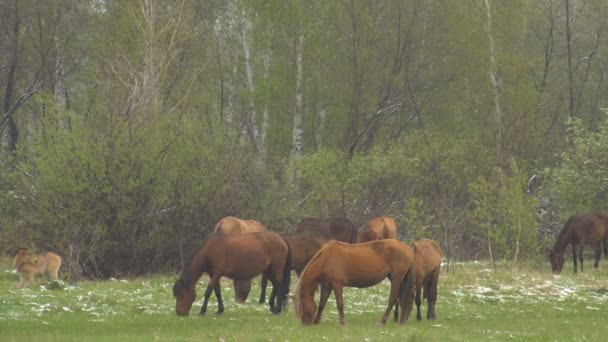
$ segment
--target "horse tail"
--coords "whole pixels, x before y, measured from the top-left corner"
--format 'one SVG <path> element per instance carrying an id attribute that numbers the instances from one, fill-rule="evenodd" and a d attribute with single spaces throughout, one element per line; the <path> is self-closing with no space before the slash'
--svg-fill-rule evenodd
<path id="1" fill-rule="evenodd" d="M 400 299 L 401 313 L 402 317 L 400 321 L 403 323 L 407 321 L 413 307 L 415 291 L 415 282 L 416 284 L 414 266 L 413 261 L 407 272 L 403 278 L 401 284 Z"/>
<path id="2" fill-rule="evenodd" d="M 292 253 L 290 244 L 285 240 L 284 240 L 287 246 L 287 253 L 283 270 L 283 282 L 282 291 L 281 295 L 283 299 L 283 304 L 284 308 L 287 305 L 290 288 L 291 271 L 292 261 Z"/>

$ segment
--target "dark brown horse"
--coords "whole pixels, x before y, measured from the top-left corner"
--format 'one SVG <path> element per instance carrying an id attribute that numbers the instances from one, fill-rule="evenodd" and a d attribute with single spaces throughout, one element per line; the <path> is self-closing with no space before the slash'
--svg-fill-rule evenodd
<path id="1" fill-rule="evenodd" d="M 259 232 L 265 230 L 265 228 L 259 221 L 253 220 L 244 220 L 231 216 L 226 216 L 217 223 L 214 230 L 216 232 L 222 232 L 228 234 L 239 234 Z M 246 301 L 251 288 L 251 280 L 233 280 L 235 295 L 235 301 L 238 303 L 242 303 Z"/>
<path id="2" fill-rule="evenodd" d="M 332 239 L 349 243 L 356 243 L 356 238 L 357 230 L 354 224 L 349 220 L 345 218 L 328 218 L 324 219 L 316 218 L 305 218 L 299 222 L 296 228 L 296 232 L 313 232 L 323 237 L 328 240 Z"/>
<path id="3" fill-rule="evenodd" d="M 381 217 L 377 217 L 369 221 L 365 226 L 361 228 L 357 234 L 357 242 L 359 243 L 382 239 L 397 239 L 397 227 L 395 221 L 389 217 L 383 216 Z"/>
<path id="4" fill-rule="evenodd" d="M 585 244 L 591 244 L 595 253 L 594 257 L 595 259 L 594 268 L 598 267 L 599 261 L 602 251 L 601 243 L 608 235 L 608 216 L 604 213 L 585 213 L 571 216 L 564 226 L 558 234 L 554 246 L 548 252 L 548 256 L 554 273 L 561 273 L 564 263 L 564 254 L 568 245 L 572 247 L 574 269 L 574 273 L 577 273 L 577 256 L 580 263 L 582 273 L 583 269 L 583 249 Z"/>
<path id="5" fill-rule="evenodd" d="M 343 286 L 362 288 L 372 286 L 387 278 L 391 279 L 391 288 L 387 307 L 382 318 L 379 323 L 385 323 L 393 307 L 398 300 L 402 303 L 404 308 L 400 323 L 405 323 L 413 306 L 415 287 L 414 255 L 411 248 L 398 240 L 386 239 L 357 244 L 349 244 L 341 242 L 332 242 L 323 247 L 308 264 L 302 273 L 297 284 L 294 296 L 294 305 L 296 314 L 303 324 L 319 323 L 325 306 L 332 290 L 334 291 L 341 324 L 345 323 L 344 315 Z M 321 284 L 321 294 L 318 309 L 314 301 L 314 295 L 319 284 Z"/>
<path id="6" fill-rule="evenodd" d="M 421 305 L 422 290 L 424 290 L 423 298 L 427 299 L 427 319 L 433 320 L 436 318 L 435 311 L 435 305 L 437 298 L 437 291 L 441 262 L 443 255 L 443 251 L 436 241 L 429 239 L 423 239 L 413 243 L 416 277 L 416 292 L 417 320 L 422 320 L 420 307 Z"/>
<path id="7" fill-rule="evenodd" d="M 267 231 L 256 233 L 236 234 L 212 233 L 194 256 L 189 267 L 185 269 L 173 287 L 173 294 L 176 299 L 176 314 L 181 315 L 187 315 L 196 297 L 195 287 L 198 280 L 204 273 L 209 273 L 210 282 L 205 292 L 204 301 L 199 315 L 206 314 L 208 300 L 214 290 L 218 303 L 217 315 L 223 313 L 224 308 L 221 296 L 220 279 L 223 276 L 238 280 L 249 280 L 260 274 L 265 274 L 273 285 L 273 291 L 278 297 L 278 305 L 270 307 L 271 312 L 276 314 L 280 313 L 289 291 L 291 260 L 289 245 L 277 234 Z"/>
<path id="8" fill-rule="evenodd" d="M 307 233 L 294 233 L 292 234 L 287 234 L 281 235 L 285 241 L 289 244 L 291 251 L 291 269 L 294 270 L 299 277 L 307 264 L 312 258 L 328 241 L 324 238 L 315 234 Z M 261 282 L 261 293 L 259 303 L 264 303 L 267 283 L 267 279 L 263 274 Z M 275 298 L 269 299 L 272 304 Z"/>

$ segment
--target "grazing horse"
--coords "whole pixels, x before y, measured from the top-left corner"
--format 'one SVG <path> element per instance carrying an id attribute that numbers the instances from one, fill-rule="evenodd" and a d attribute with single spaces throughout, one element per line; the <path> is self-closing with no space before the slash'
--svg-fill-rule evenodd
<path id="1" fill-rule="evenodd" d="M 361 228 L 357 234 L 357 242 L 359 243 L 383 239 L 397 239 L 397 227 L 395 221 L 389 217 L 383 216 L 381 217 L 377 217 L 369 221 L 365 226 Z"/>
<path id="2" fill-rule="evenodd" d="M 260 274 L 266 275 L 273 285 L 273 293 L 278 296 L 278 304 L 269 308 L 274 315 L 280 313 L 289 291 L 291 255 L 289 245 L 277 234 L 267 231 L 263 231 L 258 233 L 236 234 L 212 233 L 194 256 L 189 267 L 185 269 L 173 287 L 173 294 L 176 299 L 176 315 L 187 315 L 196 297 L 195 287 L 198 280 L 204 273 L 209 273 L 210 282 L 205 292 L 204 301 L 200 312 L 200 316 L 206 313 L 208 301 L 212 291 L 214 291 L 218 304 L 218 315 L 224 312 L 224 308 L 221 295 L 220 280 L 222 276 L 240 280 L 249 280 Z"/>
<path id="3" fill-rule="evenodd" d="M 422 290 L 424 290 L 424 298 L 427 299 L 427 319 L 433 320 L 436 318 L 435 313 L 435 305 L 437 298 L 437 290 L 441 261 L 443 255 L 443 251 L 436 241 L 429 239 L 423 239 L 413 243 L 416 277 L 416 292 L 417 320 L 422 320 L 420 307 L 421 305 Z"/>
<path id="4" fill-rule="evenodd" d="M 290 234 L 285 234 L 280 236 L 288 243 L 291 249 L 291 269 L 294 270 L 299 277 L 307 264 L 312 258 L 328 241 L 322 237 L 314 234 L 306 233 L 294 233 Z M 264 303 L 265 299 L 267 280 L 266 276 L 262 276 L 261 287 L 262 288 L 259 303 Z M 275 300 L 272 297 L 269 299 L 271 303 Z"/>
<path id="5" fill-rule="evenodd" d="M 299 222 L 296 228 L 296 232 L 312 232 L 321 236 L 328 240 L 332 239 L 339 241 L 350 243 L 356 243 L 356 238 L 357 230 L 354 224 L 349 219 L 343 218 L 328 218 L 324 219 L 316 218 L 305 218 Z"/>
<path id="6" fill-rule="evenodd" d="M 231 216 L 226 216 L 217 223 L 214 230 L 216 232 L 222 232 L 228 234 L 238 234 L 259 232 L 265 230 L 265 228 L 259 221 L 253 220 L 244 220 Z M 235 295 L 235 301 L 238 303 L 245 303 L 251 288 L 251 280 L 233 280 Z"/>
<path id="7" fill-rule="evenodd" d="M 595 252 L 594 257 L 595 259 L 594 268 L 598 267 L 600 257 L 602 252 L 601 243 L 608 235 L 608 215 L 601 213 L 585 213 L 571 216 L 564 226 L 558 234 L 554 245 L 548 252 L 548 256 L 552 267 L 552 271 L 557 274 L 561 273 L 564 263 L 564 252 L 569 244 L 572 248 L 574 269 L 574 273 L 577 273 L 577 255 L 581 266 L 581 273 L 583 270 L 583 249 L 585 244 L 591 244 Z"/>
<path id="8" fill-rule="evenodd" d="M 14 257 L 13 264 L 20 277 L 19 288 L 23 288 L 26 282 L 31 286 L 32 286 L 36 274 L 46 274 L 48 280 L 58 280 L 58 272 L 62 262 L 62 258 L 58 255 L 52 252 L 48 252 L 43 254 L 37 255 L 33 254 L 32 251 L 27 248 L 22 247 L 17 249 Z"/>
<path id="9" fill-rule="evenodd" d="M 392 308 L 398 302 L 402 303 L 403 311 L 400 322 L 405 324 L 413 305 L 415 288 L 414 253 L 409 246 L 397 240 L 391 239 L 386 239 L 357 244 L 348 244 L 341 242 L 332 242 L 323 247 L 308 264 L 302 273 L 297 284 L 294 296 L 294 305 L 296 314 L 303 324 L 318 324 L 331 291 L 334 291 L 341 324 L 345 323 L 344 315 L 343 286 L 362 288 L 372 286 L 387 278 L 391 280 L 391 286 L 387 309 L 379 322 L 384 325 Z M 314 301 L 314 294 L 319 284 L 321 284 L 321 294 L 318 309 Z"/>

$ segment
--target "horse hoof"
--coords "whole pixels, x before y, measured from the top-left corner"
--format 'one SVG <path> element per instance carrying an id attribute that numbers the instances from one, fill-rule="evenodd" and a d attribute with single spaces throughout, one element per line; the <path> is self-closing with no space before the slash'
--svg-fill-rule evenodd
<path id="1" fill-rule="evenodd" d="M 200 313 L 199 311 L 199 316 L 204 316 L 206 312 L 202 311 Z"/>

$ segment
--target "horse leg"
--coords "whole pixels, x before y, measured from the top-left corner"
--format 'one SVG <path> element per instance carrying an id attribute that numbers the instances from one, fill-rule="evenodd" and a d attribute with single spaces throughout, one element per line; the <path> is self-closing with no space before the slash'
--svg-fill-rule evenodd
<path id="1" fill-rule="evenodd" d="M 580 263 L 581 268 L 581 272 L 585 271 L 584 270 L 583 268 L 584 250 L 584 244 L 581 243 L 579 246 L 578 251 L 578 256 Z"/>
<path id="2" fill-rule="evenodd" d="M 577 245 L 573 244 L 572 245 L 573 263 L 574 273 L 577 273 Z"/>
<path id="3" fill-rule="evenodd" d="M 394 317 L 393 321 L 396 323 L 397 321 L 398 323 L 399 311 L 400 304 L 398 299 L 394 307 Z"/>
<path id="4" fill-rule="evenodd" d="M 421 308 L 420 310 L 422 299 L 421 301 L 422 293 L 422 287 L 416 284 L 415 301 L 417 309 L 416 319 L 419 320 L 421 320 Z"/>
<path id="5" fill-rule="evenodd" d="M 23 288 L 27 280 L 27 278 L 23 275 L 20 274 L 20 278 L 19 285 L 18 285 L 20 289 Z"/>
<path id="6" fill-rule="evenodd" d="M 601 244 L 601 240 L 594 244 L 594 260 L 595 258 L 594 264 L 594 268 L 598 268 L 599 264 L 599 261 L 601 257 L 602 249 Z"/>
<path id="7" fill-rule="evenodd" d="M 319 305 L 317 311 L 316 316 L 314 320 L 314 324 L 319 324 L 324 309 L 332 290 L 330 286 L 327 284 L 322 284 L 321 287 Z"/>
<path id="8" fill-rule="evenodd" d="M 219 285 L 219 280 L 220 276 L 218 276 L 214 275 L 210 277 L 210 281 L 204 295 L 204 299 L 203 304 L 199 313 L 200 316 L 205 315 L 205 314 L 207 310 L 208 301 L 212 291 L 215 289 L 216 283 L 218 287 Z M 217 297 L 217 292 L 216 295 Z"/>
<path id="9" fill-rule="evenodd" d="M 339 313 L 340 320 L 340 324 L 343 325 L 345 324 L 344 308 L 343 295 L 343 289 L 341 285 L 338 285 L 332 284 L 332 286 L 334 293 L 336 301 L 337 308 Z M 385 321 L 388 316 L 388 312 L 384 315 L 386 316 Z"/>
<path id="10" fill-rule="evenodd" d="M 221 293 L 221 287 L 219 281 L 218 281 L 214 289 L 214 291 L 218 304 L 218 309 L 216 313 L 216 315 L 221 315 L 224 311 L 224 307 L 222 298 Z"/>
<path id="11" fill-rule="evenodd" d="M 266 292 L 267 284 L 268 280 L 266 275 L 264 274 L 262 274 L 261 283 L 261 292 L 259 300 L 259 303 L 262 304 L 265 302 L 266 298 Z"/>
<path id="12" fill-rule="evenodd" d="M 278 292 L 277 286 L 278 286 L 276 281 L 271 281 L 272 287 L 272 289 L 269 298 L 269 306 L 270 310 L 273 314 L 277 314 L 280 313 L 280 308 L 277 308 L 277 290 Z"/>
<path id="13" fill-rule="evenodd" d="M 394 277 L 396 278 L 395 280 L 391 280 L 391 286 L 388 305 L 382 318 L 381 319 L 378 323 L 381 324 L 385 324 L 388 319 L 390 312 L 393 308 L 397 302 L 397 300 L 400 290 L 400 279 L 402 279 L 398 277 Z"/>
<path id="14" fill-rule="evenodd" d="M 427 319 L 429 320 L 433 320 L 436 318 L 435 315 L 435 305 L 437 298 L 437 288 L 438 276 L 436 276 L 432 278 L 432 279 L 428 284 L 427 288 L 425 289 L 425 293 L 427 296 L 428 305 L 427 312 Z"/>

